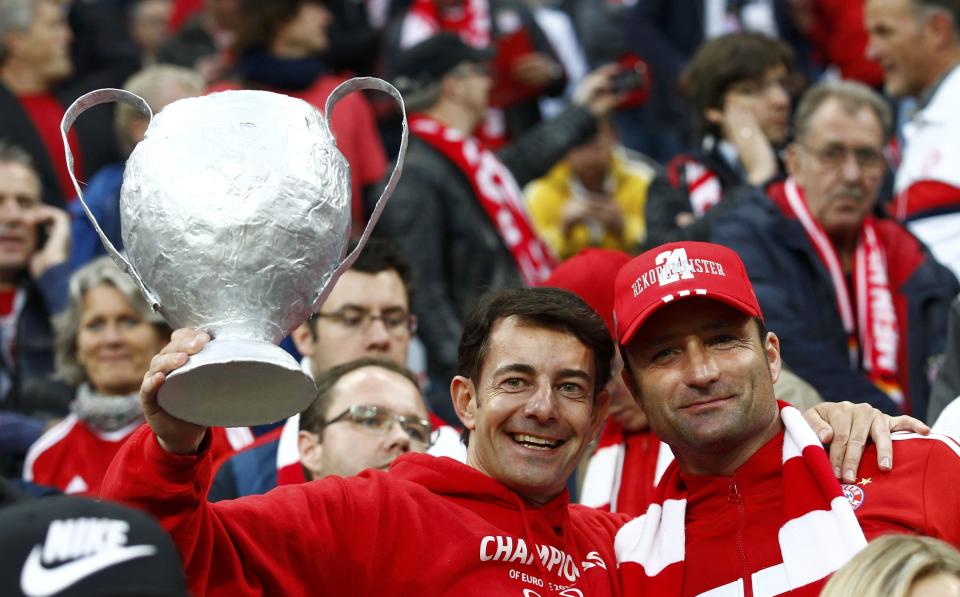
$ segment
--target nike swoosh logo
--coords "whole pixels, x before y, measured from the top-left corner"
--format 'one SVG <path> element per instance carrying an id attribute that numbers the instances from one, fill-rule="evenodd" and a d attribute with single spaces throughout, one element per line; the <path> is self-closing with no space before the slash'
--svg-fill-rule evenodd
<path id="1" fill-rule="evenodd" d="M 54 568 L 45 568 L 41 563 L 42 547 L 38 545 L 33 548 L 26 561 L 22 570 L 20 582 L 23 593 L 28 597 L 47 597 L 57 593 L 87 577 L 111 566 L 136 558 L 154 555 L 157 551 L 155 546 L 148 545 L 121 547 L 108 549 Z"/>

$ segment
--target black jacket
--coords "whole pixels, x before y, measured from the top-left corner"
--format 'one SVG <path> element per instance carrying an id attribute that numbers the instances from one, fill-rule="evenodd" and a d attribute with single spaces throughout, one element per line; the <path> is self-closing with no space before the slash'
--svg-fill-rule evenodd
<path id="1" fill-rule="evenodd" d="M 744 261 L 768 328 L 781 338 L 783 361 L 796 373 L 816 388 L 825 401 L 866 402 L 889 414 L 899 414 L 892 400 L 872 383 L 864 372 L 851 369 L 846 335 L 837 310 L 831 279 L 799 221 L 787 218 L 773 201 L 757 191 L 714 221 L 709 240 L 733 248 Z M 926 414 L 930 383 L 930 367 L 944 352 L 944 333 L 950 301 L 960 290 L 957 280 L 948 269 L 933 259 L 907 230 L 898 225 L 897 242 L 886 245 L 889 259 L 898 259 L 902 253 L 904 263 L 912 262 L 908 256 L 922 250 L 922 261 L 892 290 L 907 298 L 906 320 L 899 322 L 901 334 L 905 335 L 908 364 L 908 387 L 903 388 L 910 402 L 910 414 L 922 419 Z M 886 228 L 893 223 L 882 222 Z"/>
<path id="2" fill-rule="evenodd" d="M 415 137 L 411 137 L 402 177 L 377 227 L 377 233 L 390 237 L 410 261 L 414 269 L 416 288 L 413 308 L 419 319 L 419 335 L 426 347 L 430 377 L 448 381 L 454 374 L 463 319 L 483 292 L 489 289 L 522 286 L 522 281 L 512 256 L 475 195 L 467 175 L 435 149 Z M 520 186 L 542 175 L 571 148 L 596 132 L 595 119 L 586 109 L 574 107 L 537 126 L 498 152 L 500 158 L 513 174 Z"/>

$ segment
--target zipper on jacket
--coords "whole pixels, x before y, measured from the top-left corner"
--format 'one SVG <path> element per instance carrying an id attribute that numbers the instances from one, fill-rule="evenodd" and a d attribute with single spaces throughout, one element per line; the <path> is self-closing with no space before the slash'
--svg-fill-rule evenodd
<path id="1" fill-rule="evenodd" d="M 737 514 L 736 546 L 741 563 L 744 595 L 747 597 L 753 597 L 752 582 L 752 577 L 748 565 L 744 544 L 743 531 L 746 523 L 745 510 L 742 495 L 739 491 L 734 477 L 730 477 L 728 500 L 736 506 Z"/>

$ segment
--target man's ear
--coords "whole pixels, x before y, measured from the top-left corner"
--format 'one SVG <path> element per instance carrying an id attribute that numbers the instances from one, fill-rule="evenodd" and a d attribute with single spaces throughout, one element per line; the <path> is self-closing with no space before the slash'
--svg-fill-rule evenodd
<path id="1" fill-rule="evenodd" d="M 291 337 L 298 351 L 305 357 L 312 357 L 314 352 L 314 347 L 315 341 L 312 333 L 310 329 L 310 321 L 305 321 L 291 333 Z"/>
<path id="2" fill-rule="evenodd" d="M 764 350 L 770 370 L 773 382 L 776 383 L 779 378 L 782 366 L 779 338 L 772 332 L 768 332 L 767 337 L 764 343 Z"/>
<path id="3" fill-rule="evenodd" d="M 953 18 L 944 10 L 939 10 L 931 13 L 924 24 L 924 36 L 931 44 L 933 49 L 945 51 L 949 49 L 954 35 L 954 25 Z"/>
<path id="4" fill-rule="evenodd" d="M 451 382 L 450 391 L 452 402 L 457 415 L 465 429 L 472 431 L 476 428 L 476 390 L 472 380 L 463 376 L 455 376 Z"/>
<path id="5" fill-rule="evenodd" d="M 307 469 L 311 478 L 310 480 L 322 478 L 324 476 L 322 470 L 322 451 L 323 447 L 318 435 L 301 429 L 298 434 L 298 440 L 299 460 L 303 467 Z"/>

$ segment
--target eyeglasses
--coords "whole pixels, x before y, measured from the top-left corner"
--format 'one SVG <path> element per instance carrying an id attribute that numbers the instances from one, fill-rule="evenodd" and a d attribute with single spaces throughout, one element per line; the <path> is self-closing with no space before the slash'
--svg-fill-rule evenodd
<path id="1" fill-rule="evenodd" d="M 394 422 L 397 422 L 413 443 L 428 448 L 433 442 L 432 428 L 429 420 L 414 416 L 398 415 L 388 409 L 376 406 L 362 405 L 354 405 L 327 422 L 327 426 L 340 422 L 348 421 L 369 430 L 381 433 L 386 433 Z"/>
<path id="2" fill-rule="evenodd" d="M 857 164 L 862 170 L 874 172 L 881 170 L 886 164 L 885 158 L 879 149 L 868 147 L 849 148 L 839 143 L 831 143 L 820 149 L 815 149 L 804 146 L 806 150 L 813 154 L 824 166 L 833 169 L 839 169 L 847 162 L 848 156 L 852 154 Z"/>
<path id="3" fill-rule="evenodd" d="M 360 331 L 366 331 L 375 320 L 379 320 L 389 332 L 395 335 L 401 335 L 407 333 L 414 333 L 416 329 L 416 317 L 401 308 L 392 308 L 384 310 L 378 315 L 374 315 L 368 310 L 357 307 L 346 307 L 336 312 L 328 313 L 316 313 L 314 317 L 330 319 L 345 328 Z"/>

